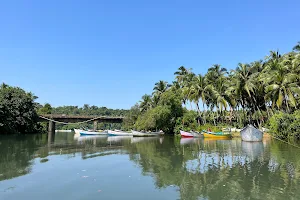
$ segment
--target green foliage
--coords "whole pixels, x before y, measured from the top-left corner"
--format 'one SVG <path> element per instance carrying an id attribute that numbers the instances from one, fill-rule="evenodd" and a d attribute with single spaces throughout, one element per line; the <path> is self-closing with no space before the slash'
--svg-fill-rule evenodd
<path id="1" fill-rule="evenodd" d="M 178 117 L 176 121 L 176 125 L 174 129 L 174 133 L 179 134 L 180 130 L 190 131 L 191 130 L 197 130 L 198 125 L 197 122 L 197 113 L 194 111 L 189 111 L 186 109 L 184 109 L 184 112 L 182 117 Z"/>
<path id="2" fill-rule="evenodd" d="M 218 132 L 222 131 L 222 130 L 221 126 L 215 126 L 211 124 L 202 124 L 204 125 L 200 125 L 197 129 L 198 132 L 202 132 L 200 131 L 205 130 L 211 129 L 212 132 Z"/>
<path id="3" fill-rule="evenodd" d="M 137 120 L 135 124 L 135 128 L 138 130 L 162 130 L 166 133 L 168 134 L 173 133 L 177 118 L 182 116 L 183 114 L 183 109 L 181 103 L 180 95 L 178 95 L 178 92 L 173 90 L 168 90 L 166 91 L 160 95 L 160 98 L 156 107 L 149 109 L 145 112 L 138 116 Z"/>
<path id="4" fill-rule="evenodd" d="M 45 104 L 43 105 L 45 106 L 41 106 L 38 110 L 38 114 L 51 114 L 53 109 L 52 110 L 52 106 L 48 103 L 47 103 Z"/>
<path id="5" fill-rule="evenodd" d="M 134 126 L 141 112 L 140 111 L 139 105 L 137 104 L 133 106 L 126 115 L 123 121 L 122 125 L 122 129 L 126 130 L 130 130 L 134 129 Z"/>
<path id="6" fill-rule="evenodd" d="M 286 139 L 291 140 L 296 139 L 300 139 L 300 111 L 295 111 L 294 113 L 290 114 L 282 112 L 279 112 L 275 114 L 270 118 L 268 123 L 271 133 L 276 134 L 274 135 L 282 139 Z"/>
<path id="7" fill-rule="evenodd" d="M 87 104 L 86 103 L 83 107 L 73 106 L 61 106 L 52 108 L 51 114 L 56 114 L 75 115 L 89 115 L 108 116 L 125 116 L 128 112 L 128 110 L 122 109 L 109 109 L 105 107 L 90 106 Z"/>
<path id="8" fill-rule="evenodd" d="M 0 134 L 28 133 L 38 132 L 39 128 L 38 123 L 37 125 L 38 116 L 36 112 L 36 103 L 33 101 L 37 98 L 31 93 L 28 93 L 19 87 L 15 87 L 9 86 L 3 83 L 0 87 Z"/>

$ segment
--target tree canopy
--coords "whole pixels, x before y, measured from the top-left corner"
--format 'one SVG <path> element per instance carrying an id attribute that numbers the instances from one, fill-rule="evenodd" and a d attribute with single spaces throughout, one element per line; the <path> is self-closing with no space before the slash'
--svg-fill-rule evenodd
<path id="1" fill-rule="evenodd" d="M 0 87 L 0 134 L 24 133 L 30 133 L 37 132 L 39 129 L 37 122 L 38 116 L 36 112 L 36 105 L 35 101 L 36 97 L 30 92 L 26 92 L 22 89 L 18 87 L 14 87 L 7 85 L 4 82 Z"/>
<path id="2" fill-rule="evenodd" d="M 286 113 L 292 113 L 300 107 L 300 59 L 299 42 L 290 53 L 281 54 L 277 51 L 270 51 L 268 55 L 263 59 L 247 63 L 238 63 L 236 69 L 229 70 L 219 64 L 215 64 L 209 68 L 206 74 L 195 74 L 192 69 L 180 66 L 174 74 L 176 79 L 170 85 L 165 81 L 161 80 L 155 84 L 152 95 L 145 94 L 139 104 L 140 108 L 140 114 L 136 121 L 135 128 L 140 129 L 148 129 L 163 128 L 158 125 L 159 122 L 164 121 L 164 117 L 169 118 L 170 121 L 166 122 L 166 126 L 174 123 L 172 122 L 182 118 L 184 112 L 178 106 L 182 104 L 186 106 L 191 110 L 196 110 L 198 114 L 197 118 L 199 123 L 203 124 L 207 123 L 215 125 L 225 123 L 242 128 L 245 124 L 250 123 L 260 126 L 264 125 L 271 116 L 278 111 Z M 172 108 L 171 104 L 176 102 L 176 106 Z M 180 114 L 176 113 L 180 109 Z"/>

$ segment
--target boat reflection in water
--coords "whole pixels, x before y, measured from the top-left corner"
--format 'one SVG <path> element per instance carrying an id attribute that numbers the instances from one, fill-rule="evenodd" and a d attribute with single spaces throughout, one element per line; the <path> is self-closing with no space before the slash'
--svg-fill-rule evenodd
<path id="1" fill-rule="evenodd" d="M 252 161 L 263 155 L 264 150 L 264 146 L 262 142 L 248 142 L 242 141 L 241 143 L 242 151 L 243 155 L 247 157 Z"/>
<path id="2" fill-rule="evenodd" d="M 125 140 L 129 140 L 133 137 L 131 136 L 109 136 L 108 138 L 107 136 L 107 141 L 110 142 L 119 142 Z"/>
<path id="3" fill-rule="evenodd" d="M 181 138 L 180 141 L 180 145 L 183 145 L 194 144 L 199 142 L 203 139 L 195 138 Z"/>
<path id="4" fill-rule="evenodd" d="M 156 141 L 161 140 L 161 144 L 163 140 L 163 137 L 159 138 L 160 137 L 132 137 L 131 139 L 131 143 L 138 143 L 145 142 Z"/>

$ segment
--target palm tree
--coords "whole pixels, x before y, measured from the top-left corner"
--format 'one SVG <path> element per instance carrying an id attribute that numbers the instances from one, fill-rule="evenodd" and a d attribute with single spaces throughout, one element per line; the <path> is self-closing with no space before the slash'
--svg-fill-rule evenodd
<path id="1" fill-rule="evenodd" d="M 265 89 L 266 95 L 266 99 L 270 99 L 274 108 L 275 104 L 279 110 L 284 105 L 288 112 L 290 110 L 289 107 L 296 107 L 296 101 L 295 96 L 299 95 L 300 93 L 300 88 L 296 81 L 297 81 L 297 74 L 291 73 L 290 74 L 289 69 L 284 66 L 280 65 L 279 65 L 278 69 L 270 71 L 268 76 L 266 77 L 265 82 L 267 85 Z"/>
<path id="2" fill-rule="evenodd" d="M 161 94 L 168 90 L 171 86 L 172 85 L 168 84 L 168 82 L 160 80 L 159 82 L 155 83 L 155 87 L 153 88 L 154 92 L 153 90 L 153 95 L 157 95 L 159 98 L 161 95 Z"/>
<path id="3" fill-rule="evenodd" d="M 145 95 L 142 96 L 142 100 L 140 101 L 140 105 L 139 105 L 141 113 L 142 112 L 144 112 L 148 110 L 152 107 L 152 100 L 150 95 L 145 94 Z"/>
<path id="4" fill-rule="evenodd" d="M 299 51 L 300 53 L 300 40 L 293 48 L 294 51 Z"/>
<path id="5" fill-rule="evenodd" d="M 193 87 L 192 89 L 194 78 L 195 78 L 195 74 L 191 72 L 189 72 L 185 77 L 184 83 L 183 84 L 182 91 L 184 99 L 188 100 L 189 101 L 190 101 L 191 110 L 193 110 L 192 103 L 194 101 L 193 96 Z"/>
<path id="6" fill-rule="evenodd" d="M 206 99 L 208 94 L 207 89 L 206 80 L 205 82 L 205 77 L 200 74 L 196 76 L 195 75 L 191 88 L 191 99 L 193 99 L 197 107 L 197 109 L 200 116 L 201 114 L 199 106 L 199 102 L 201 99 L 203 106 L 203 110 L 206 103 Z M 204 115 L 204 122 L 206 121 Z"/>
<path id="7" fill-rule="evenodd" d="M 217 64 L 214 64 L 213 66 L 209 68 L 207 74 L 209 74 L 209 77 L 212 78 L 212 81 L 218 79 L 219 77 L 223 77 L 227 72 L 227 69 L 226 68 L 222 68 L 221 65 Z"/>
<path id="8" fill-rule="evenodd" d="M 183 66 L 182 66 L 177 69 L 179 70 L 175 72 L 174 75 L 176 75 L 176 79 L 178 83 L 182 86 L 184 83 L 186 79 L 188 74 L 192 72 L 190 71 L 193 69 L 187 69 Z"/>

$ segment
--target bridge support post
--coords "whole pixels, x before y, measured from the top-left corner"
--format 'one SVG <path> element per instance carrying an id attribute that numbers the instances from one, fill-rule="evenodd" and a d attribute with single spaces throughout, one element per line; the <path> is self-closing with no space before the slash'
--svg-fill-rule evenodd
<path id="1" fill-rule="evenodd" d="M 49 121 L 48 134 L 48 142 L 54 142 L 55 132 L 55 122 L 51 121 Z"/>
<path id="2" fill-rule="evenodd" d="M 95 120 L 93 123 L 93 129 L 95 132 L 98 128 L 98 121 Z"/>

